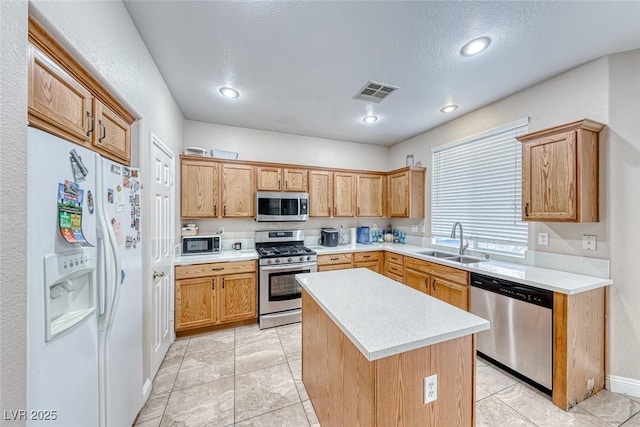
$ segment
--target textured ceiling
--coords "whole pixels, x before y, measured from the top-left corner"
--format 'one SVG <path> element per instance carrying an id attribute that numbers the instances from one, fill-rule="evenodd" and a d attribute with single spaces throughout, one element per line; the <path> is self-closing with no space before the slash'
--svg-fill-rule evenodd
<path id="1" fill-rule="evenodd" d="M 640 2 L 528 2 L 403 2 L 354 2 L 125 1 L 126 7 L 186 119 L 265 130 L 382 145 L 391 145 L 598 57 L 640 47 Z M 400 88 L 380 104 L 366 103 L 352 98 L 370 79 Z M 494 39 L 490 48 L 481 55 L 465 58 L 459 54 L 460 47 L 470 39 L 485 35 Z M 240 98 L 233 100 L 221 97 L 218 91 L 221 86 L 231 86 L 240 91 Z M 461 106 L 454 113 L 442 114 L 439 108 L 452 102 Z M 369 113 L 379 116 L 379 121 L 365 125 L 360 118 Z"/>

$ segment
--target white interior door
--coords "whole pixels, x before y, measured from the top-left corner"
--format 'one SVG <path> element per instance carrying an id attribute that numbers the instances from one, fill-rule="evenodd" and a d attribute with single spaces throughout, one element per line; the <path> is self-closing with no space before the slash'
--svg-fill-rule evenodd
<path id="1" fill-rule="evenodd" d="M 151 379 L 155 376 L 170 345 L 175 340 L 173 312 L 173 256 L 175 213 L 174 172 L 174 154 L 152 133 L 151 164 L 150 178 L 152 199 L 150 205 L 151 234 L 150 241 L 152 258 L 151 273 L 152 287 L 149 331 L 151 334 L 150 338 L 151 362 Z"/>

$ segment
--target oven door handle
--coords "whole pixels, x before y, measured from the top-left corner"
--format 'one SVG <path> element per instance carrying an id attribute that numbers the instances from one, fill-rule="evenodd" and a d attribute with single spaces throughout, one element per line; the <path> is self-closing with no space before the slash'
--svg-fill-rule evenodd
<path id="1" fill-rule="evenodd" d="M 317 263 L 313 262 L 308 263 L 294 264 L 285 265 L 263 266 L 259 267 L 260 271 L 280 271 L 285 272 L 288 270 L 293 271 L 303 269 L 308 269 L 306 268 L 317 266 Z"/>

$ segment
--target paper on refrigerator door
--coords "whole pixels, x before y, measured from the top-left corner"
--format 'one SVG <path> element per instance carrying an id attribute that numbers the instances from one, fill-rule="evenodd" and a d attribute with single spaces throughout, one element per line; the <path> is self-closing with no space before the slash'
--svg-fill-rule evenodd
<path id="1" fill-rule="evenodd" d="M 91 246 L 87 241 L 82 231 L 82 209 L 84 194 L 84 190 L 80 188 L 78 183 L 67 180 L 63 183 L 58 183 L 58 219 L 59 229 L 62 236 L 67 242 L 74 244 L 80 244 L 84 246 Z"/>

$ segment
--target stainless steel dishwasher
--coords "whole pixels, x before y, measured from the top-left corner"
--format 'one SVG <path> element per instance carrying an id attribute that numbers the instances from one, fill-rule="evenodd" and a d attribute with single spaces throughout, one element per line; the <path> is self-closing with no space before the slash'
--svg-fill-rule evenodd
<path id="1" fill-rule="evenodd" d="M 471 273 L 471 312 L 490 321 L 490 329 L 477 334 L 476 342 L 478 354 L 519 377 L 546 393 L 550 395 L 552 387 L 552 352 L 553 292 L 503 280 Z"/>

